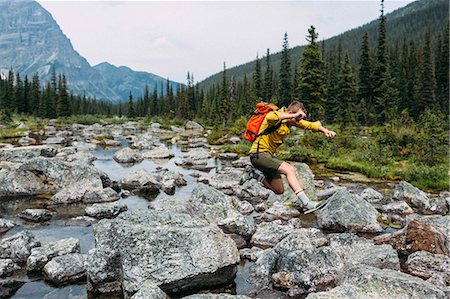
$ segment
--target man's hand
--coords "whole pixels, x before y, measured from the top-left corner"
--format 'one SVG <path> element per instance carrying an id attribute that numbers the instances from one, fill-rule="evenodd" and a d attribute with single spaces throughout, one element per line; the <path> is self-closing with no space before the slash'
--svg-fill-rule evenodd
<path id="1" fill-rule="evenodd" d="M 319 126 L 319 131 L 323 132 L 325 135 L 326 136 L 330 138 L 331 138 L 335 137 L 336 133 L 333 131 L 327 129 L 321 126 L 320 128 Z"/>

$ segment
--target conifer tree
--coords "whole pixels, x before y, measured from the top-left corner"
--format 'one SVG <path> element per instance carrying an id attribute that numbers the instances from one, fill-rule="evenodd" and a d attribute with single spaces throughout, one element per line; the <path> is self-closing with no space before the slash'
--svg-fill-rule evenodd
<path id="1" fill-rule="evenodd" d="M 279 86 L 280 106 L 286 106 L 290 104 L 292 97 L 291 91 L 292 87 L 291 77 L 292 79 L 291 70 L 291 66 L 290 53 L 287 33 L 285 33 L 284 38 L 281 56 L 281 62 L 279 76 Z"/>
<path id="2" fill-rule="evenodd" d="M 263 97 L 264 101 L 270 101 L 273 95 L 273 71 L 271 63 L 270 55 L 270 51 L 271 50 L 267 49 L 266 58 L 266 67 L 264 75 L 264 82 Z"/>
<path id="3" fill-rule="evenodd" d="M 16 75 L 16 83 L 15 87 L 14 104 L 15 102 L 13 109 L 17 111 L 19 113 L 23 113 L 25 112 L 25 108 L 24 89 L 24 85 L 22 80 L 18 72 Z"/>
<path id="4" fill-rule="evenodd" d="M 59 95 L 58 99 L 57 108 L 57 115 L 60 116 L 64 117 L 69 116 L 71 112 L 70 109 L 69 96 L 67 90 L 67 81 L 65 76 L 64 74 L 59 78 L 58 89 Z"/>
<path id="5" fill-rule="evenodd" d="M 435 100 L 435 82 L 433 62 L 431 50 L 431 33 L 428 31 L 425 38 L 425 44 L 421 52 L 421 66 L 420 71 L 419 90 L 419 94 L 418 109 L 420 113 L 426 109 L 434 107 L 436 103 Z"/>
<path id="6" fill-rule="evenodd" d="M 441 44 L 437 51 L 436 60 L 435 76 L 436 80 L 436 97 L 441 109 L 447 117 L 449 113 L 449 61 L 448 63 L 449 55 L 449 27 L 447 23 L 446 28 L 442 35 L 441 39 Z"/>
<path id="7" fill-rule="evenodd" d="M 409 45 L 408 57 L 407 74 L 407 87 L 408 109 L 411 116 L 417 120 L 419 116 L 418 105 L 418 81 L 419 73 L 418 69 L 419 61 L 419 56 L 415 45 L 412 41 Z"/>
<path id="8" fill-rule="evenodd" d="M 131 91 L 130 90 L 129 97 L 128 106 L 128 110 L 127 117 L 129 118 L 133 118 L 137 115 L 136 114 L 134 109 L 133 98 Z"/>
<path id="9" fill-rule="evenodd" d="M 323 118 L 325 111 L 325 87 L 323 63 L 320 50 L 317 43 L 317 39 L 318 35 L 315 30 L 315 26 L 311 26 L 308 31 L 307 41 L 310 43 L 305 47 L 301 61 L 301 75 L 300 84 L 298 88 L 299 92 L 299 97 L 305 106 L 310 111 L 313 118 Z"/>
<path id="10" fill-rule="evenodd" d="M 260 101 L 263 100 L 263 90 L 261 70 L 261 64 L 258 56 L 257 54 L 255 66 L 255 70 L 253 74 L 253 83 L 256 101 Z"/>
<path id="11" fill-rule="evenodd" d="M 371 63 L 369 51 L 368 33 L 366 31 L 363 37 L 360 51 L 359 70 L 358 74 L 359 84 L 359 91 L 358 95 L 359 101 L 363 100 L 367 103 L 372 103 L 373 92 L 372 89 Z"/>
<path id="12" fill-rule="evenodd" d="M 220 120 L 223 125 L 225 125 L 228 119 L 230 112 L 229 98 L 228 85 L 228 80 L 226 70 L 226 65 L 224 61 L 224 66 L 222 76 L 222 83 L 220 87 L 219 105 L 218 105 L 220 117 Z"/>
<path id="13" fill-rule="evenodd" d="M 339 110 L 339 114 L 342 119 L 342 124 L 347 125 L 355 123 L 356 119 L 355 110 L 356 106 L 357 90 L 357 86 L 355 76 L 351 66 L 348 53 L 346 53 L 340 75 L 339 76 L 339 93 L 338 104 L 340 108 Z"/>
<path id="14" fill-rule="evenodd" d="M 386 18 L 384 15 L 384 0 L 381 0 L 381 11 L 380 9 L 381 14 L 379 18 L 378 37 L 378 43 L 376 53 L 376 61 L 374 71 L 373 85 L 374 97 L 380 97 L 381 87 L 385 80 L 385 75 L 387 67 L 386 46 Z"/>

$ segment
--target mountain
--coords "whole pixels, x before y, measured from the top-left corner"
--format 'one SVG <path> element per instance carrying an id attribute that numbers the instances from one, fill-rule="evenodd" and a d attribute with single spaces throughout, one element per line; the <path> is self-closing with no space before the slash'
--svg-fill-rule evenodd
<path id="1" fill-rule="evenodd" d="M 117 67 L 106 62 L 103 62 L 93 67 L 106 79 L 110 88 L 123 99 L 128 99 L 130 90 L 133 96 L 142 94 L 146 84 L 151 94 L 156 87 L 158 94 L 166 94 L 166 79 L 150 73 L 135 71 L 125 66 Z M 177 83 L 170 81 L 175 92 L 177 88 Z"/>
<path id="2" fill-rule="evenodd" d="M 409 42 L 422 43 L 428 29 L 433 36 L 442 33 L 444 29 L 449 23 L 449 4 L 448 0 L 421 0 L 409 4 L 386 15 L 387 23 L 387 41 L 389 45 L 397 43 L 400 48 L 404 41 Z M 354 29 L 350 30 L 324 41 L 325 45 L 325 49 L 337 48 L 340 42 L 344 52 L 348 51 L 353 64 L 355 65 L 359 58 L 359 52 L 363 35 L 367 30 L 369 37 L 369 43 L 372 50 L 376 46 L 378 37 L 378 20 L 374 20 L 369 23 Z M 255 68 L 256 61 L 254 60 L 247 63 L 227 69 L 227 76 L 238 81 L 243 79 L 244 77 L 251 78 Z M 199 83 L 201 88 L 207 88 L 222 81 L 220 70 L 219 72 L 207 78 Z M 297 46 L 292 48 L 290 52 L 293 67 L 299 60 L 304 50 L 304 46 Z M 281 56 L 281 52 L 271 54 L 271 61 L 274 71 L 277 72 L 280 68 Z M 260 60 L 262 71 L 266 69 L 265 58 Z M 320 26 L 316 30 L 320 35 Z M 280 46 L 282 43 L 282 36 L 280 36 Z M 305 28 L 305 37 L 307 34 L 307 28 Z M 350 2 L 345 5 L 352 5 Z"/>
<path id="3" fill-rule="evenodd" d="M 166 83 L 166 79 L 150 73 L 137 72 L 125 67 L 117 68 L 113 66 L 105 67 L 102 63 L 94 68 L 73 47 L 70 41 L 60 28 L 49 12 L 44 9 L 39 3 L 31 0 L 14 1 L 6 0 L 0 0 L 0 69 L 3 73 L 12 67 L 15 72 L 19 72 L 22 78 L 26 75 L 30 77 L 37 71 L 42 82 L 49 81 L 51 74 L 51 70 L 53 66 L 58 74 L 64 73 L 68 80 L 69 89 L 76 94 L 90 96 L 102 100 L 117 102 L 127 101 L 131 89 L 135 98 L 142 95 L 146 82 L 150 87 Z M 171 82 L 175 90 L 178 83 Z"/>

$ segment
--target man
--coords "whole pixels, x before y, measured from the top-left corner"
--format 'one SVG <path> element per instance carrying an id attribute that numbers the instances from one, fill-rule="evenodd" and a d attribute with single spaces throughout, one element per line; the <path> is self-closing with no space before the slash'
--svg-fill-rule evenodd
<path id="1" fill-rule="evenodd" d="M 281 174 L 285 175 L 290 187 L 299 198 L 299 205 L 304 213 L 310 213 L 322 207 L 325 204 L 310 200 L 301 187 L 296 176 L 296 169 L 288 163 L 280 160 L 274 156 L 276 150 L 284 141 L 285 136 L 290 133 L 290 127 L 294 126 L 305 129 L 320 132 L 331 138 L 335 136 L 335 132 L 322 127 L 320 121 L 310 122 L 303 120 L 307 116 L 306 111 L 302 103 L 294 101 L 286 108 L 284 107 L 276 111 L 269 112 L 262 123 L 257 137 L 253 143 L 249 152 L 252 165 L 263 173 L 262 175 L 254 171 L 253 167 L 247 166 L 241 178 L 240 185 L 249 179 L 253 178 L 259 181 L 267 188 L 273 190 L 275 194 L 280 194 L 284 193 L 284 186 L 281 178 Z M 266 129 L 274 126 L 278 128 L 274 131 L 267 134 L 262 134 Z"/>

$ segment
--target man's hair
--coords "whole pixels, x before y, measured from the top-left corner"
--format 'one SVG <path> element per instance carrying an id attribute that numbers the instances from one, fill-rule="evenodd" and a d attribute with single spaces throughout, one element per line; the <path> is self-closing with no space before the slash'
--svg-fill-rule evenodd
<path id="1" fill-rule="evenodd" d="M 306 110 L 303 104 L 304 103 L 302 103 L 298 101 L 293 101 L 287 108 L 288 111 L 298 111 L 298 109 L 300 109 L 304 112 L 306 113 Z"/>

